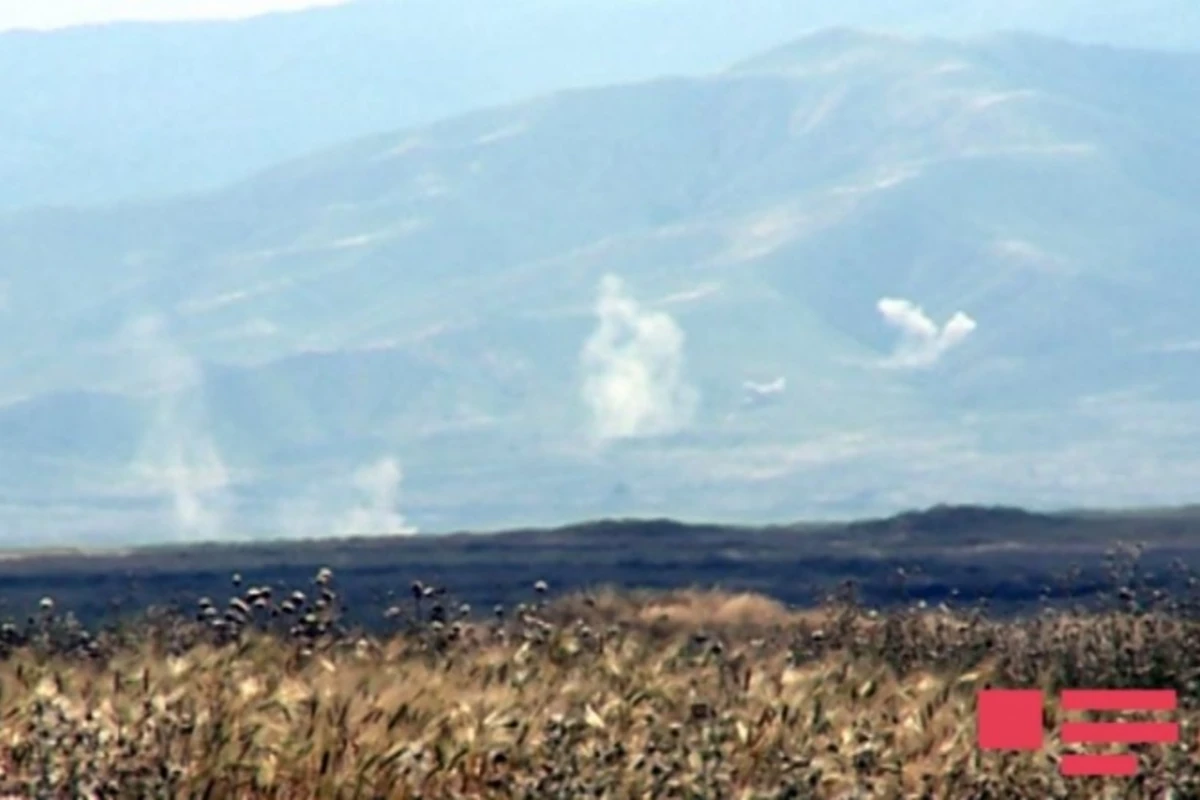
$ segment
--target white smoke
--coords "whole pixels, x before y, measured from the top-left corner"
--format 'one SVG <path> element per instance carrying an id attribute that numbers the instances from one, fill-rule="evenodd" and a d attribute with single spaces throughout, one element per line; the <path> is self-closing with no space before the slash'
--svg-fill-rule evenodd
<path id="1" fill-rule="evenodd" d="M 136 320 L 122 331 L 119 341 L 136 366 L 142 389 L 154 397 L 154 414 L 150 428 L 132 468 L 140 485 L 161 494 L 168 500 L 171 519 L 180 538 L 208 540 L 218 539 L 224 534 L 229 472 L 214 441 L 205 429 L 202 406 L 199 401 L 203 382 L 203 371 L 197 362 L 171 341 L 162 317 L 147 316 Z"/>
<path id="2" fill-rule="evenodd" d="M 340 536 L 361 535 L 409 535 L 418 533 L 416 527 L 409 525 L 398 510 L 400 487 L 403 480 L 403 473 L 397 459 L 387 456 L 372 464 L 360 468 L 354 475 L 354 486 L 363 496 L 363 502 L 345 514 L 336 526 L 335 533 Z"/>
<path id="3" fill-rule="evenodd" d="M 644 311 L 634 299 L 625 293 L 623 282 L 615 275 L 607 275 L 601 281 L 595 311 L 598 318 L 598 326 L 585 344 L 580 358 L 584 372 L 582 392 L 592 417 L 594 435 L 601 440 L 647 437 L 672 433 L 689 425 L 697 407 L 698 394 L 683 378 L 684 334 L 673 318 L 664 312 Z"/>
<path id="4" fill-rule="evenodd" d="M 901 337 L 892 355 L 882 363 L 886 366 L 900 368 L 926 368 L 935 364 L 947 351 L 960 344 L 974 331 L 977 325 L 973 319 L 961 311 L 955 313 L 940 329 L 924 312 L 920 307 L 905 299 L 883 298 L 877 302 L 877 309 L 887 323 L 900 330 Z"/>
<path id="5" fill-rule="evenodd" d="M 767 402 L 783 393 L 786 388 L 786 377 L 779 376 L 771 381 L 763 383 L 748 380 L 743 383 L 744 396 L 743 403 L 747 405 L 755 405 Z"/>

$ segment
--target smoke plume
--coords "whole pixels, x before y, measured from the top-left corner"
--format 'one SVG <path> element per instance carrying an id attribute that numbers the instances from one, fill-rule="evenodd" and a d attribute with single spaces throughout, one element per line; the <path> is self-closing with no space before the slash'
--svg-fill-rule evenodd
<path id="1" fill-rule="evenodd" d="M 354 475 L 354 486 L 362 494 L 362 502 L 344 515 L 337 525 L 335 533 L 344 536 L 353 535 L 416 534 L 418 529 L 409 525 L 398 510 L 399 494 L 404 475 L 397 460 L 392 457 L 387 457 L 361 468 Z"/>
<path id="2" fill-rule="evenodd" d="M 899 329 L 901 336 L 892 355 L 883 362 L 885 366 L 901 368 L 926 368 L 935 364 L 945 353 L 963 342 L 977 327 L 976 322 L 963 312 L 956 312 L 940 329 L 924 312 L 920 307 L 905 299 L 883 298 L 878 301 L 877 308 L 887 324 Z"/>
<path id="3" fill-rule="evenodd" d="M 136 320 L 123 330 L 119 338 L 137 370 L 140 388 L 153 398 L 153 415 L 149 431 L 133 464 L 133 471 L 140 483 L 167 500 L 169 515 L 179 537 L 190 540 L 214 540 L 224 535 L 229 472 L 212 437 L 206 431 L 200 393 L 204 374 L 199 364 L 171 340 L 162 317 L 148 316 Z"/>
<path id="4" fill-rule="evenodd" d="M 683 378 L 684 333 L 672 317 L 663 312 L 645 311 L 625 291 L 622 281 L 614 275 L 606 275 L 601 282 L 595 310 L 599 323 L 582 350 L 583 397 L 591 413 L 594 435 L 601 440 L 648 437 L 672 433 L 689 425 L 697 407 L 698 394 Z"/>
<path id="5" fill-rule="evenodd" d="M 747 380 L 743 382 L 743 405 L 758 405 L 766 403 L 776 398 L 786 390 L 786 380 L 785 376 L 780 376 L 768 382 L 758 382 Z"/>

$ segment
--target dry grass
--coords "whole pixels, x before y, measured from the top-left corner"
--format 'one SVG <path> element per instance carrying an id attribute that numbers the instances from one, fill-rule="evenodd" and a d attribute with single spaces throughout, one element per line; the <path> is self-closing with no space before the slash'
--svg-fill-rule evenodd
<path id="1" fill-rule="evenodd" d="M 985 686 L 1175 686 L 1184 698 L 1182 742 L 1195 742 L 1200 670 L 1200 619 L 1189 602 L 1120 591 L 1118 609 L 1090 614 L 1048 613 L 1019 621 L 992 621 L 977 611 L 915 608 L 879 615 L 859 608 L 847 594 L 815 612 L 793 612 L 762 596 L 713 592 L 623 593 L 604 591 L 546 602 L 545 586 L 531 592 L 530 604 L 479 618 L 455 606 L 443 592 L 414 583 L 411 598 L 385 611 L 393 632 L 370 637 L 340 628 L 333 576 L 324 571 L 301 599 L 242 587 L 222 608 L 203 603 L 195 620 L 161 612 L 129 627 L 90 636 L 47 601 L 28 624 L 0 629 L 0 797 L 414 798 L 972 798 L 1200 797 L 1200 773 L 1186 745 L 1145 749 L 1139 779 L 1062 779 L 1054 766 L 1063 751 L 1049 730 L 1061 712 L 1048 711 L 1048 751 L 1035 755 L 980 754 L 974 744 L 974 692 Z"/>

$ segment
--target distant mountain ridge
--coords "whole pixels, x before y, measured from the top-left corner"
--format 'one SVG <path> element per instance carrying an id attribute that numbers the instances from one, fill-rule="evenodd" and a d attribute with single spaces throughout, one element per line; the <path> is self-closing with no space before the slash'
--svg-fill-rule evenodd
<path id="1" fill-rule="evenodd" d="M 1190 262 L 1200 243 L 1200 153 L 1190 86 L 1200 55 L 1118 52 L 1014 35 L 967 42 L 840 31 L 818 34 L 716 74 L 560 92 L 340 145 L 204 194 L 90 210 L 35 210 L 0 215 L 0 275 L 4 289 L 0 466 L 8 495 L 0 509 L 0 542 L 37 532 L 49 543 L 493 528 L 608 516 L 680 516 L 730 522 L 876 514 L 944 502 L 1045 506 L 1178 504 L 1197 485 L 1194 310 L 1200 289 Z"/>
<path id="2" fill-rule="evenodd" d="M 1002 29 L 1027 29 L 1054 36 L 1120 44 L 1200 50 L 1200 7 L 1189 0 L 1110 0 L 1102 7 L 1076 0 L 992 2 L 988 0 L 900 0 L 885 4 L 863 0 L 833 4 L 783 0 L 655 0 L 648 2 L 625 0 L 359 0 L 343 6 L 229 22 L 154 24 L 125 23 L 41 33 L 0 33 L 0 208 L 101 203 L 218 187 L 272 163 L 356 137 L 432 121 L 486 105 L 512 102 L 555 90 L 716 71 L 747 54 L 829 25 L 869 26 L 924 34 L 971 35 Z"/>

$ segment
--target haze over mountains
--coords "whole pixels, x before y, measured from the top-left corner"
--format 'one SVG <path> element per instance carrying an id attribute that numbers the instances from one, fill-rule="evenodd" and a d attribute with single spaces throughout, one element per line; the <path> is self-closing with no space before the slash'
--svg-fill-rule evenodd
<path id="1" fill-rule="evenodd" d="M 487 105 L 513 102 L 552 90 L 712 72 L 794 36 L 832 25 L 864 26 L 927 35 L 972 35 L 1010 29 L 1125 46 L 1200 49 L 1200 6 L 1190 0 L 1107 0 L 1102 5 L 1081 0 L 899 0 L 854 0 L 835 4 L 801 0 L 357 0 L 345 6 L 231 22 L 195 24 L 119 24 L 41 33 L 0 33 L 0 208 L 47 204 L 97 203 L 221 185 L 275 162 L 357 137 L 424 123 Z"/>
<path id="2" fill-rule="evenodd" d="M 496 527 L 630 513 L 747 521 L 875 513 L 946 501 L 1060 506 L 1170 503 L 1188 500 L 1199 478 L 1194 257 L 1200 243 L 1199 55 L 1124 51 L 1009 33 L 969 41 L 872 34 L 839 27 L 742 59 L 719 73 L 556 92 L 351 142 L 291 160 L 212 192 L 91 209 L 29 209 L 0 215 L 0 274 L 3 280 L 0 434 L 0 541 L 66 542 Z"/>

